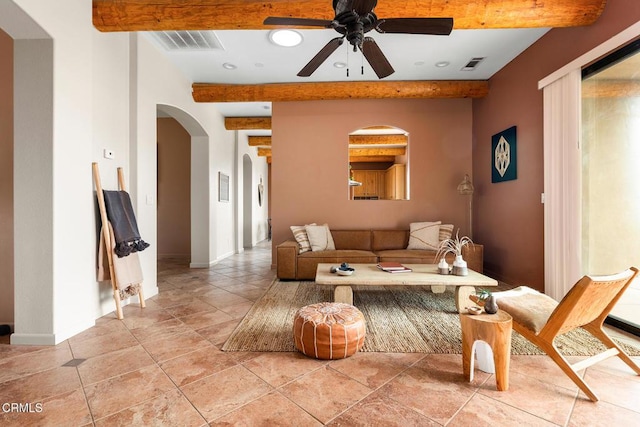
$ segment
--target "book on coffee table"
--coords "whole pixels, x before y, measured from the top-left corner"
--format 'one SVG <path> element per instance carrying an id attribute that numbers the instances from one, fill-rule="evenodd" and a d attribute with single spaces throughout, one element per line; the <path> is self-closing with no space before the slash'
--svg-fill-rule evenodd
<path id="1" fill-rule="evenodd" d="M 377 264 L 378 268 L 384 271 L 392 273 L 410 272 L 413 270 L 409 268 L 400 263 L 396 262 L 381 262 Z"/>

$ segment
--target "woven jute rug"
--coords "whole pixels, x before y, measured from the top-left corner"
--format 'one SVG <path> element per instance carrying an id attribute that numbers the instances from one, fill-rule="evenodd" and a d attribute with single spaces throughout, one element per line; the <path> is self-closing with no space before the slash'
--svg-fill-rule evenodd
<path id="1" fill-rule="evenodd" d="M 441 294 L 433 294 L 428 287 L 413 286 L 363 287 L 354 286 L 354 305 L 363 312 L 366 320 L 366 339 L 362 351 L 371 352 L 461 354 L 461 333 L 459 316 L 455 308 L 453 292 L 449 291 Z M 223 346 L 223 351 L 237 351 L 282 352 L 295 351 L 292 331 L 294 316 L 299 308 L 314 303 L 332 301 L 333 291 L 331 287 L 319 286 L 311 281 L 291 282 L 275 280 L 263 297 L 257 301 Z M 581 356 L 592 355 L 605 350 L 601 343 L 584 330 L 578 329 L 557 338 L 555 343 L 563 354 L 569 356 Z M 525 355 L 544 354 L 539 349 L 514 331 L 512 338 L 512 354 Z M 624 343 L 619 343 L 629 355 L 640 355 L 640 349 Z"/>

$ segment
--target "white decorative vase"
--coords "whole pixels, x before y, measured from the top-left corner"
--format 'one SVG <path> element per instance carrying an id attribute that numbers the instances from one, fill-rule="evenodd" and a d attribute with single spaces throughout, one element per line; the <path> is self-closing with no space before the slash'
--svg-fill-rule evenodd
<path id="1" fill-rule="evenodd" d="M 460 276 L 464 276 L 468 275 L 468 273 L 467 262 L 463 260 L 462 255 L 457 255 L 453 263 L 453 274 L 456 275 Z"/>
<path id="2" fill-rule="evenodd" d="M 446 275 L 450 274 L 449 273 L 449 266 L 445 259 L 443 258 L 442 258 L 439 263 L 438 266 L 438 270 L 439 274 Z"/>

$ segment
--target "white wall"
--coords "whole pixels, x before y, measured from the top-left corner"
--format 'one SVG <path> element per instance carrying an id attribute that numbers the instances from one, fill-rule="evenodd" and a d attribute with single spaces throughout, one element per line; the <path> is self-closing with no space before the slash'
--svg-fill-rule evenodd
<path id="1" fill-rule="evenodd" d="M 233 133 L 225 130 L 223 117 L 212 105 L 194 102 L 191 96 L 191 83 L 173 66 L 163 57 L 156 46 L 143 37 L 133 34 L 132 38 L 137 55 L 137 72 L 132 81 L 132 86 L 136 86 L 134 114 L 137 118 L 132 125 L 132 159 L 136 157 L 138 166 L 136 180 L 132 184 L 131 193 L 136 195 L 138 220 L 153 225 L 153 229 L 146 232 L 155 239 L 156 207 L 146 203 L 147 196 L 156 197 L 156 106 L 161 103 L 187 112 L 201 125 L 209 139 L 208 147 L 199 146 L 196 151 L 192 142 L 192 158 L 196 153 L 202 158 L 208 159 L 208 177 L 197 170 L 201 165 L 192 165 L 192 173 L 208 181 L 208 202 L 203 200 L 203 191 L 192 203 L 192 211 L 196 205 L 209 211 L 208 222 L 211 237 L 208 244 L 209 264 L 234 253 L 233 234 L 233 200 L 229 203 L 218 202 L 217 190 L 218 170 L 230 176 L 233 163 L 234 141 Z M 152 264 L 155 272 L 155 255 Z"/>
<path id="2" fill-rule="evenodd" d="M 93 96 L 91 23 L 85 19 L 91 14 L 91 4 L 82 1 L 38 2 L 32 0 L 15 2 L 52 38 L 46 41 L 17 40 L 16 68 L 20 81 L 16 81 L 16 133 L 14 146 L 19 149 L 14 159 L 16 200 L 15 247 L 15 296 L 16 306 L 15 331 L 10 342 L 18 344 L 51 344 L 60 342 L 93 324 L 91 282 L 95 283 L 95 242 L 93 201 L 91 177 L 92 139 L 92 102 Z M 38 94 L 37 86 L 46 91 Z M 11 37 L 21 38 L 14 32 Z"/>
<path id="3" fill-rule="evenodd" d="M 157 293 L 156 258 L 156 104 L 170 105 L 185 111 L 202 126 L 209 138 L 204 168 L 208 200 L 201 200 L 209 226 L 208 264 L 234 252 L 232 203 L 218 203 L 217 198 L 217 171 L 230 174 L 234 163 L 234 134 L 224 129 L 223 117 L 210 105 L 193 103 L 189 82 L 144 38 L 128 33 L 100 33 L 92 27 L 91 2 L 84 0 L 60 0 L 53 2 L 33 0 L 14 0 L 41 29 L 35 33 L 42 41 L 18 41 L 17 66 L 25 70 L 15 87 L 27 94 L 16 100 L 16 112 L 23 111 L 16 119 L 15 147 L 22 147 L 16 154 L 15 170 L 16 214 L 15 234 L 16 272 L 16 333 L 10 338 L 14 344 L 55 344 L 93 325 L 96 318 L 115 309 L 108 284 L 96 284 L 96 204 L 90 164 L 98 161 L 104 188 L 117 188 L 116 167 L 123 166 L 142 237 L 152 245 L 140 254 L 144 278 L 144 291 L 147 298 Z M 4 15 L 0 25 L 11 37 L 20 38 L 12 23 L 24 20 L 24 15 L 7 0 L 0 0 L 0 9 Z M 102 157 L 104 147 L 116 152 L 114 161 Z M 43 87 L 28 87 L 32 81 L 39 81 Z"/>

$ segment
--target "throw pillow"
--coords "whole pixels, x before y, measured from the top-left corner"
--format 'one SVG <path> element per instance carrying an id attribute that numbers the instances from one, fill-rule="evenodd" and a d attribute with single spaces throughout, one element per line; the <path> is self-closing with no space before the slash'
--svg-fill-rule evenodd
<path id="1" fill-rule="evenodd" d="M 329 228 L 327 224 L 321 225 L 307 225 L 305 228 L 308 236 L 312 251 L 335 250 L 335 245 Z"/>
<path id="2" fill-rule="evenodd" d="M 300 254 L 311 250 L 311 246 L 309 240 L 305 227 L 306 226 L 291 226 L 290 228 L 293 234 L 295 239 L 300 246 L 299 252 Z M 310 225 L 316 225 L 314 223 Z"/>
<path id="3" fill-rule="evenodd" d="M 439 234 L 439 241 L 441 242 L 444 240 L 452 238 L 452 234 L 454 226 L 453 224 L 442 224 L 440 225 Z"/>
<path id="4" fill-rule="evenodd" d="M 441 221 L 431 222 L 410 223 L 410 234 L 407 249 L 436 250 L 439 248 L 439 241 Z"/>

